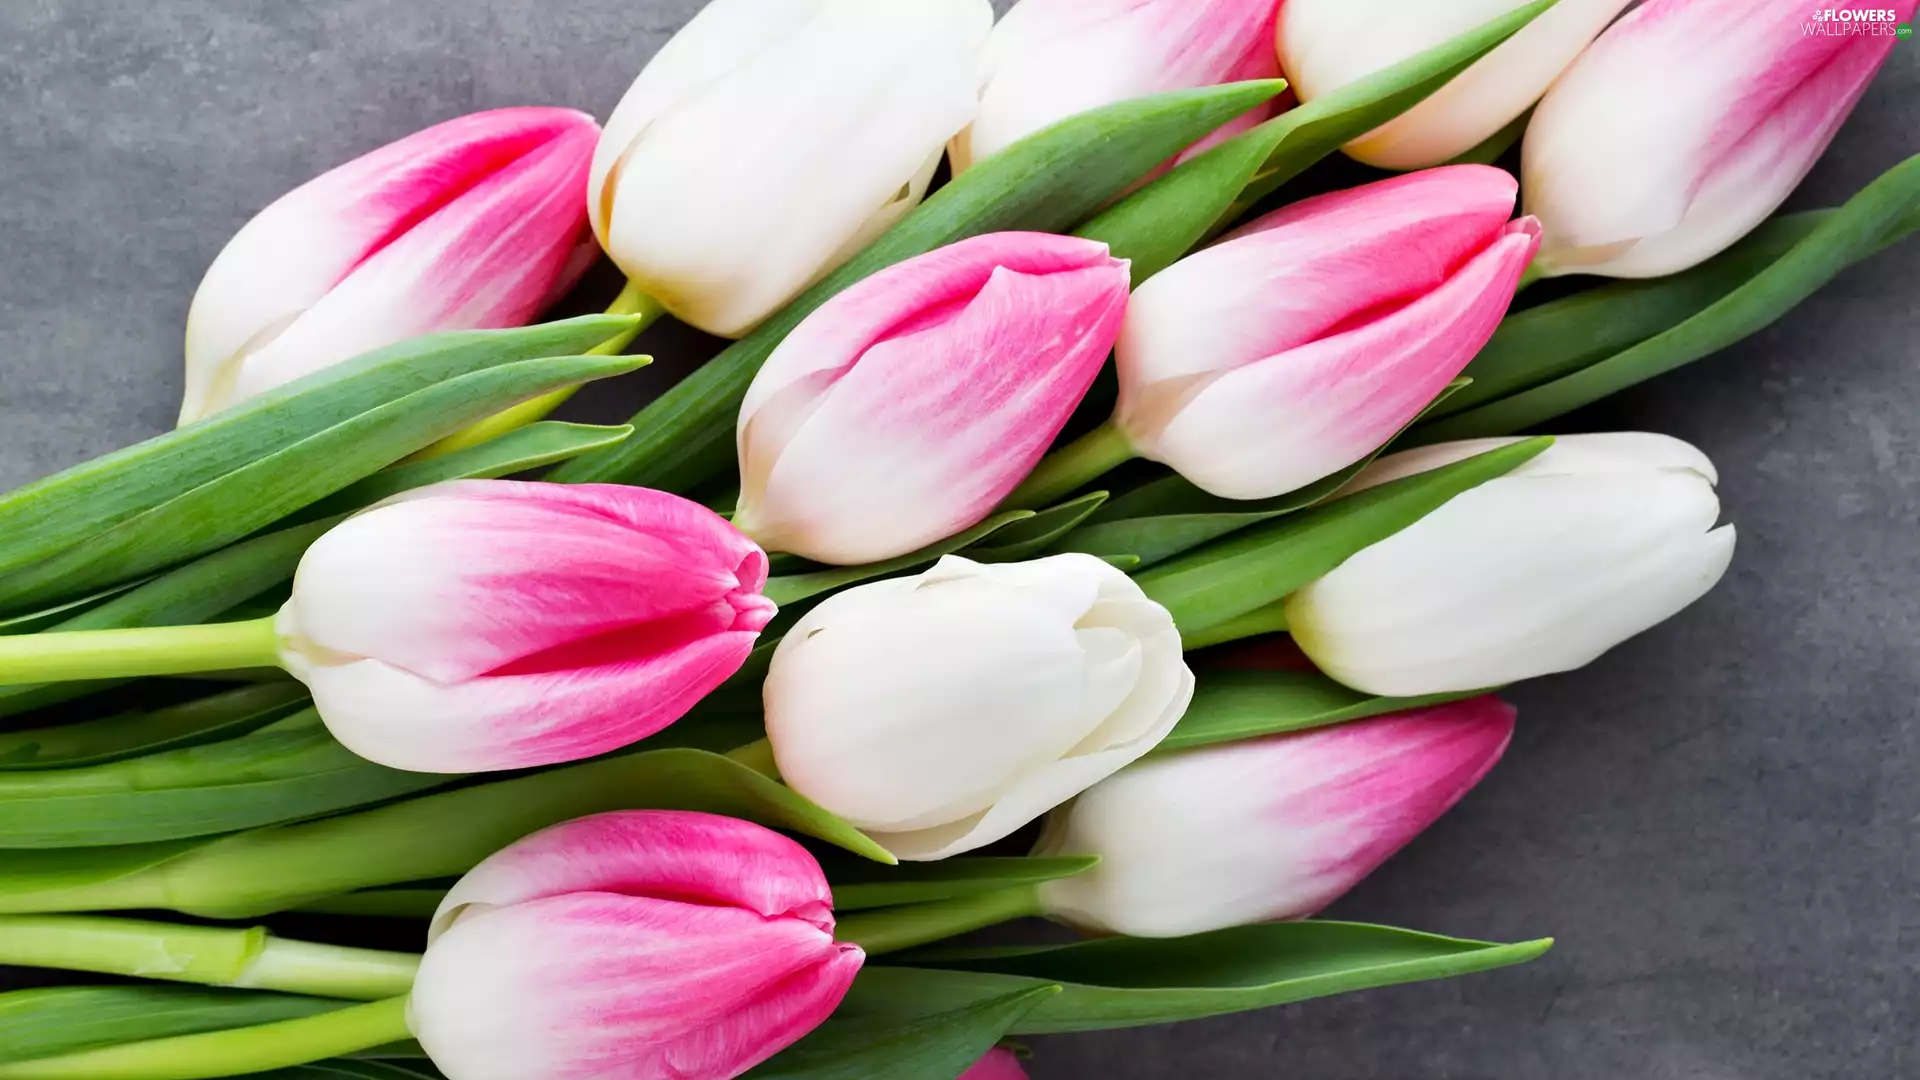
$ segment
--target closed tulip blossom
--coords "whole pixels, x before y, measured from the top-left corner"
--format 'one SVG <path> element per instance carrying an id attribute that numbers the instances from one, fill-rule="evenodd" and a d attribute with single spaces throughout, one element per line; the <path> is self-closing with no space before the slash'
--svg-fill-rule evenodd
<path id="1" fill-rule="evenodd" d="M 1151 750 L 1179 720 L 1194 689 L 1172 619 L 1125 574 L 1091 555 L 1067 554 L 1024 563 L 981 565 L 951 555 L 922 575 L 868 584 L 837 594 L 807 613 L 781 641 L 763 689 L 768 735 L 782 777 L 795 790 L 852 822 L 903 860 L 934 860 L 982 847 L 1007 835 Z"/>
<path id="2" fill-rule="evenodd" d="M 729 1080 L 742 1074 L 815 1028 L 837 1007 L 865 959 L 858 946 L 835 942 L 831 892 L 818 864 L 798 843 L 757 825 L 698 812 L 640 811 L 603 814 L 568 822 L 518 841 L 474 867 L 447 895 L 435 917 L 409 1004 L 409 1027 L 435 1065 L 452 1080 Z"/>
<path id="3" fill-rule="evenodd" d="M 917 257 L 871 276 L 827 302 L 792 332 L 770 356 L 747 392 L 739 417 L 737 438 L 742 490 L 734 523 L 766 547 L 836 564 L 872 562 L 909 552 L 980 522 L 1012 491 L 1044 454 L 1106 361 L 1127 304 L 1128 264 L 1110 257 L 1100 242 L 1031 233 L 1001 233 L 977 237 Z"/>
<path id="4" fill-rule="evenodd" d="M 336 168 L 283 196 L 253 218 L 219 253 L 194 297 L 186 330 L 186 386 L 179 422 L 185 424 L 334 364 L 411 337 L 446 331 L 513 327 L 531 322 L 578 278 L 593 254 L 582 192 L 599 129 L 590 116 L 564 108 L 509 108 L 465 116 L 436 125 Z"/>
<path id="5" fill-rule="evenodd" d="M 1496 135 L 1525 113 L 1582 51 L 1633 0 L 1561 0 L 1407 112 L 1345 146 L 1346 154 L 1373 166 L 1401 170 L 1421 169 L 1455 159 Z M 1287 0 L 1279 8 L 1277 44 L 1283 70 L 1302 102 L 1309 102 L 1350 85 L 1522 7 L 1529 0 Z"/>
<path id="6" fill-rule="evenodd" d="M 1801 0 L 1647 0 L 1602 35 L 1545 95 L 1528 126 L 1523 149 L 1524 202 L 1546 230 L 1539 267 L 1547 275 L 1581 273 L 1636 279 L 1676 273 L 1726 249 L 1775 211 L 1811 169 L 1895 46 L 1894 26 L 1913 17 L 1916 0 L 1897 0 L 1875 7 L 1862 4 L 1825 5 Z M 1838 17 L 1822 24 L 1823 10 Z"/>
<path id="7" fill-rule="evenodd" d="M 1514 710 L 1496 698 L 1482 697 L 1315 730 L 1230 743 L 1151 758 L 1112 776 L 1052 815 L 1035 854 L 1099 856 L 1093 870 L 1041 886 L 1040 899 L 1048 912 L 1090 932 L 1147 937 L 1176 937 L 1241 925 L 1311 917 L 1352 888 L 1462 799 L 1499 761 L 1514 731 Z"/>
<path id="8" fill-rule="evenodd" d="M 1728 568 L 1736 541 L 1733 525 L 1717 527 L 1716 471 L 1704 455 L 1681 440 L 1649 433 L 1562 436 L 1551 448 L 1514 471 L 1461 494 L 1412 526 L 1362 551 L 1288 599 L 1284 613 L 1293 638 L 1322 671 L 1344 684 L 1376 695 L 1407 696 L 1482 689 L 1584 666 L 1620 642 L 1669 618 L 1708 592 Z M 1511 441 L 1498 439 L 1436 445 L 1384 458 L 1359 477 L 1361 488 L 1446 465 Z"/>
<path id="9" fill-rule="evenodd" d="M 1166 464 L 1206 491 L 1230 499 L 1260 499 L 1298 489 L 1359 461 L 1410 422 L 1455 378 L 1497 328 L 1538 240 L 1532 220 L 1510 221 L 1516 185 L 1508 173 L 1482 166 L 1457 166 L 1423 172 L 1299 202 L 1267 216 L 1154 276 L 1136 290 L 1116 349 L 1121 397 L 1108 438 L 1140 456 Z"/>
<path id="10" fill-rule="evenodd" d="M 1276 1 L 1267 0 L 1019 0 L 994 29 L 983 53 L 981 103 L 973 124 L 952 142 L 952 160 L 957 173 L 1025 136 L 1079 113 L 1127 99 L 1178 90 L 1277 77 L 1279 70 L 1272 46 Z M 1271 115 L 1264 105 L 1221 129 L 1203 147 L 1250 127 Z"/>
<path id="11" fill-rule="evenodd" d="M 711 333 L 737 338 L 905 216 L 924 196 L 948 140 L 971 120 L 977 105 L 975 68 L 994 15 L 987 0 L 712 0 L 650 61 L 612 114 L 594 159 L 588 197 L 595 234 L 622 271 L 678 318 Z"/>

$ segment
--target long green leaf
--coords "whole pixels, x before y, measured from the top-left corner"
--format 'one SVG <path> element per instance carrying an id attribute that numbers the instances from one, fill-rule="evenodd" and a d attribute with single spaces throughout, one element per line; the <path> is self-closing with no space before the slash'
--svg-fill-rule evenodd
<path id="1" fill-rule="evenodd" d="M 969 1003 L 949 1011 L 904 1019 L 836 1015 L 803 1039 L 745 1075 L 752 1080 L 955 1080 L 990 1050 L 1008 1030 L 1059 990 L 1055 987 L 1041 986 Z"/>
<path id="2" fill-rule="evenodd" d="M 411 1062 L 404 1064 L 395 1061 L 340 1058 L 251 1075 L 257 1080 L 438 1080 L 442 1075 L 424 1063 Z"/>
<path id="3" fill-rule="evenodd" d="M 344 1002 L 279 994 L 173 986 L 140 985 L 101 987 L 65 987 L 16 991 L 0 994 L 0 1063 L 33 1060 L 126 1043 L 264 1024 L 323 1013 L 342 1007 Z"/>
<path id="4" fill-rule="evenodd" d="M 969 558 L 983 562 L 1013 562 L 1034 557 L 1077 528 L 1100 509 L 1109 497 L 1106 491 L 1095 491 L 1041 511 L 998 532 L 989 538 L 993 543 L 977 542 L 963 553 Z"/>
<path id="5" fill-rule="evenodd" d="M 779 341 L 821 304 L 851 284 L 896 263 L 971 236 L 1006 230 L 1061 231 L 1072 227 L 1183 148 L 1280 92 L 1278 82 L 1257 82 L 1178 92 L 1120 103 L 1076 116 L 1035 134 L 979 162 L 934 195 L 873 244 L 634 416 L 635 436 L 617 448 L 578 458 L 554 471 L 549 478 L 564 482 L 622 482 L 686 492 L 730 467 L 735 414 L 754 375 Z"/>
<path id="6" fill-rule="evenodd" d="M 886 561 L 847 567 L 837 567 L 770 578 L 764 593 L 783 608 L 820 595 L 864 582 L 898 574 L 929 564 L 948 554 L 958 552 L 991 536 L 1001 530 L 1036 516 L 1033 511 L 1011 511 L 990 518 L 965 531 L 916 551 Z"/>
<path id="7" fill-rule="evenodd" d="M 474 421 L 547 391 L 632 370 L 646 361 L 637 357 L 563 357 L 512 362 L 449 379 L 352 417 L 150 505 L 89 535 L 83 543 L 49 554 L 0 578 L 0 607 L 16 611 L 135 577 L 227 545 L 363 478 Z"/>
<path id="8" fill-rule="evenodd" d="M 1479 972 L 1533 960 L 1551 948 L 1550 939 L 1509 945 L 1456 939 L 1373 925 L 1312 921 L 1257 925 L 1174 939 L 1113 938 L 1061 946 L 933 955 L 911 967 L 869 967 L 861 973 L 841 1010 L 850 1019 L 868 1016 L 936 1015 L 986 997 L 1059 986 L 1063 992 L 1043 1000 L 1011 1028 L 1013 1034 L 1041 1034 L 1112 1029 L 1182 1021 L 1251 1010 L 1352 991 Z"/>
<path id="9" fill-rule="evenodd" d="M 599 426 L 542 420 L 484 442 L 429 459 L 394 465 L 340 491 L 302 512 L 302 519 L 351 512 L 399 493 L 450 480 L 498 478 L 535 469 L 619 444 L 633 433 L 630 426 Z"/>
<path id="10" fill-rule="evenodd" d="M 114 525 L 357 416 L 444 381 L 505 364 L 540 358 L 582 353 L 622 332 L 634 321 L 628 317 L 595 316 L 515 330 L 450 334 L 407 341 L 310 375 L 189 426 L 81 464 L 0 497 L 0 574 L 52 556 Z"/>
<path id="11" fill-rule="evenodd" d="M 1377 697 L 1347 688 L 1317 673 L 1305 671 L 1210 671 L 1200 673 L 1191 705 L 1170 734 L 1152 752 L 1160 754 L 1275 734 L 1311 729 L 1465 698 L 1473 694 L 1439 694 L 1414 698 Z"/>
<path id="12" fill-rule="evenodd" d="M 822 860 L 832 884 L 836 911 L 852 911 L 961 898 L 1060 879 L 1086 872 L 1098 864 L 1097 856 L 1065 856 L 1057 857 L 981 857 L 950 859 L 938 862 L 904 864 L 894 867 L 842 858 Z"/>
<path id="13" fill-rule="evenodd" d="M 300 708 L 308 697 L 303 685 L 289 681 L 247 686 L 181 704 L 155 709 L 135 709 L 99 719 L 47 728 L 0 733 L 0 772 L 72 768 L 99 765 L 135 756 L 231 738 L 262 727 Z"/>
<path id="14" fill-rule="evenodd" d="M 1329 572 L 1356 553 L 1404 529 L 1459 494 L 1518 467 L 1551 446 L 1550 438 L 1538 438 L 1502 447 L 1444 467 L 1375 487 L 1208 545 L 1141 573 L 1137 579 L 1149 596 L 1168 607 L 1185 636 L 1275 602 Z"/>

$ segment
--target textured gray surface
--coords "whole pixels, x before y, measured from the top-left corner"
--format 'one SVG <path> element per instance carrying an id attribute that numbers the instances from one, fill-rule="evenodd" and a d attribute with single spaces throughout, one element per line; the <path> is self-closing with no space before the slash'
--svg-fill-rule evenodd
<path id="1" fill-rule="evenodd" d="M 1038 1080 L 1194 1077 L 1336 1080 L 1891 1080 L 1920 1074 L 1920 731 L 1916 599 L 1920 599 L 1920 245 L 1912 244 L 1846 276 L 1774 328 L 1712 360 L 1580 416 L 1572 426 L 1666 430 L 1700 444 L 1720 463 L 1727 514 L 1742 530 L 1734 572 L 1706 602 L 1582 672 L 1516 689 L 1523 727 L 1508 760 L 1467 803 L 1340 905 L 1336 914 L 1500 940 L 1555 933 L 1561 946 L 1532 967 L 1167 1029 L 1036 1041 Z M 180 325 L 197 278 L 228 235 L 265 202 L 319 170 L 416 128 L 473 109 L 523 103 L 570 104 L 605 114 L 642 61 L 696 8 L 695 0 L 312 0 L 299 4 L 230 0 L 0 0 L 0 489 L 165 429 L 176 411 Z M 1920 145 L 1920 44 L 1904 45 L 1796 202 L 1834 203 Z M 583 406 L 610 417 L 691 356 L 697 340 L 667 332 L 643 343 L 672 362 Z"/>

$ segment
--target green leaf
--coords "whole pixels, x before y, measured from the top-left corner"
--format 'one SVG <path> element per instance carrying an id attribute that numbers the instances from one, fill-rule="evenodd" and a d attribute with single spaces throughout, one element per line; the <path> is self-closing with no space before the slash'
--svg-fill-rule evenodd
<path id="1" fill-rule="evenodd" d="M 139 582 L 131 582 L 101 590 L 91 595 L 67 601 L 33 612 L 0 619 L 0 635 L 7 635 L 31 633 L 53 627 L 112 597 L 136 586 Z"/>
<path id="2" fill-rule="evenodd" d="M 1035 557 L 1096 513 L 1109 497 L 1106 491 L 1095 491 L 1036 513 L 991 535 L 992 545 L 976 544 L 962 554 L 981 562 L 1006 562 L 1019 561 Z"/>
<path id="3" fill-rule="evenodd" d="M 87 538 L 335 426 L 441 382 L 513 362 L 580 353 L 618 334 L 632 322 L 631 318 L 596 316 L 516 330 L 452 334 L 418 339 L 373 352 L 273 390 L 195 424 L 67 469 L 0 498 L 0 574 L 58 554 Z"/>
<path id="4" fill-rule="evenodd" d="M 1811 231 L 1780 256 L 1682 322 L 1598 361 L 1583 351 L 1580 369 L 1419 428 L 1412 436 L 1419 443 L 1508 434 L 1528 428 L 1709 355 L 1768 326 L 1850 266 L 1920 228 L 1920 155 L 1889 170 L 1841 207 L 1817 219 Z M 1691 298 L 1709 294 L 1742 266 L 1762 261 L 1770 244 L 1791 236 L 1799 223 L 1789 223 L 1720 266 L 1682 277 L 1667 293 L 1649 283 L 1626 306 L 1647 305 L 1648 321 L 1656 324 L 1661 313 L 1684 308 Z M 1605 304 L 1625 292 L 1621 289 L 1594 303 Z"/>
<path id="5" fill-rule="evenodd" d="M 1033 511 L 1012 511 L 992 517 L 965 531 L 914 552 L 876 563 L 845 567 L 838 567 L 771 578 L 763 593 L 783 608 L 823 594 L 875 579 L 896 575 L 936 561 L 943 556 L 960 551 L 1010 526 L 1037 517 Z"/>
<path id="6" fill-rule="evenodd" d="M 979 857 L 948 859 L 940 862 L 903 864 L 891 867 L 848 859 L 822 859 L 833 887 L 835 909 L 842 912 L 961 898 L 1060 879 L 1086 872 L 1098 864 L 1097 855 L 1049 857 Z"/>
<path id="7" fill-rule="evenodd" d="M 1059 992 L 1057 987 L 1039 986 L 965 1004 L 945 1012 L 899 1018 L 875 1016 L 835 1016 L 794 1045 L 744 1075 L 753 1080 L 955 1080 L 995 1046 L 1003 1034 L 1042 1003 Z"/>
<path id="8" fill-rule="evenodd" d="M 308 696 L 304 686 L 290 681 L 247 686 L 177 705 L 152 710 L 138 708 L 99 719 L 53 727 L 0 733 L 0 771 L 64 769 L 103 764 L 130 757 L 230 738 L 257 729 L 302 707 Z"/>
<path id="9" fill-rule="evenodd" d="M 1537 0 L 1451 40 L 1291 110 L 1192 159 L 1108 209 L 1078 230 L 1077 235 L 1107 242 L 1117 256 L 1132 259 L 1133 279 L 1137 284 L 1172 264 L 1203 240 L 1220 231 L 1260 199 L 1347 143 L 1412 108 L 1550 7 L 1554 0 Z"/>
<path id="10" fill-rule="evenodd" d="M 271 1023 L 331 1011 L 349 1003 L 288 995 L 190 987 L 139 985 L 130 986 L 46 988 L 0 993 L 0 1063 L 34 1060 L 119 1044 Z"/>
<path id="11" fill-rule="evenodd" d="M 440 1080 L 441 1074 L 424 1063 L 409 1062 L 405 1064 L 390 1060 L 374 1060 L 358 1058 L 338 1058 L 267 1072 L 250 1074 L 256 1080 Z"/>
<path id="12" fill-rule="evenodd" d="M 332 738 L 316 711 L 309 708 L 240 737 L 81 768 L 0 774 L 0 849 L 99 847 L 193 838 L 301 819 L 380 802 L 453 782 L 455 777 L 390 769 L 359 758 Z"/>
<path id="13" fill-rule="evenodd" d="M 91 533 L 79 544 L 48 553 L 0 578 L 0 607 L 15 611 L 132 578 L 222 547 L 278 520 L 475 421 L 547 391 L 633 370 L 646 360 L 634 357 L 564 357 L 517 361 L 449 379 L 364 412 L 149 505 Z"/>
<path id="14" fill-rule="evenodd" d="M 1112 938 L 1060 946 L 932 954 L 908 967 L 867 967 L 840 1009 L 847 1017 L 937 1014 L 989 996 L 1060 986 L 1064 992 L 1044 1000 L 1012 1027 L 1012 1034 L 1044 1034 L 1112 1029 L 1199 1019 L 1376 987 L 1456 976 L 1527 962 L 1549 950 L 1550 939 L 1509 945 L 1448 938 L 1386 927 L 1349 923 L 1310 921 L 1256 925 L 1173 939 Z"/>
<path id="15" fill-rule="evenodd" d="M 1346 687 L 1312 671 L 1208 671 L 1199 675 L 1192 703 L 1172 732 L 1152 752 L 1162 754 L 1280 733 L 1306 730 L 1471 697 L 1473 692 L 1406 698 L 1375 697 Z"/>
<path id="16" fill-rule="evenodd" d="M 567 460 L 582 454 L 618 445 L 633 433 L 630 426 L 599 426 L 542 420 L 479 444 L 433 458 L 391 466 L 328 497 L 302 513 L 302 519 L 352 512 L 399 493 L 450 480 L 504 477 Z"/>
<path id="17" fill-rule="evenodd" d="M 1279 600 L 1329 572 L 1357 552 L 1404 529 L 1464 491 L 1511 471 L 1552 445 L 1551 438 L 1537 438 L 1502 447 L 1444 467 L 1375 487 L 1214 543 L 1142 572 L 1137 578 L 1148 596 L 1168 607 L 1184 637 Z"/>
<path id="18" fill-rule="evenodd" d="M 1279 93 L 1281 83 L 1268 81 L 1182 91 L 1119 103 L 1075 116 L 1028 137 L 978 163 L 930 197 L 889 232 L 634 416 L 635 436 L 617 448 L 577 458 L 548 476 L 560 482 L 619 482 L 686 492 L 732 465 L 734 420 L 748 385 L 774 347 L 811 312 L 851 284 L 896 263 L 971 236 L 1006 230 L 1061 231 L 1072 227 L 1186 146 Z"/>
<path id="19" fill-rule="evenodd" d="M 727 757 L 685 748 L 621 755 L 535 774 L 466 787 L 316 821 L 257 829 L 206 842 L 20 853 L 0 862 L 0 912 L 19 913 L 154 908 L 214 918 L 252 918 L 360 889 L 463 874 L 488 855 L 525 835 L 573 818 L 612 810 L 666 808 L 712 812 L 802 833 L 889 864 L 893 857 L 852 826 L 786 787 Z"/>

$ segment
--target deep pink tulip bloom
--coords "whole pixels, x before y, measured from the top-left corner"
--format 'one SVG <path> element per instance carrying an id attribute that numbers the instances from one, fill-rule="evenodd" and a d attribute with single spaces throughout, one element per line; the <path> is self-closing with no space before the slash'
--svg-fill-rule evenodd
<path id="1" fill-rule="evenodd" d="M 1495 331 L 1538 244 L 1538 226 L 1530 219 L 1510 220 L 1517 186 L 1510 174 L 1485 166 L 1456 166 L 1430 170 L 1301 201 L 1258 220 L 1146 281 L 1135 293 L 1116 350 L 1121 391 L 1116 424 L 1139 455 L 1168 464 L 1202 489 L 1229 499 L 1259 499 L 1295 490 L 1359 461 L 1405 426 L 1461 371 Z"/>
<path id="2" fill-rule="evenodd" d="M 1016 1055 L 1005 1048 L 995 1048 L 961 1076 L 958 1080 L 1028 1080 L 1027 1075 Z"/>
<path id="3" fill-rule="evenodd" d="M 409 1007 L 410 1028 L 440 1070 L 453 1080 L 724 1080 L 739 1076 L 820 1025 L 841 1001 L 865 959 L 859 946 L 835 942 L 831 892 L 819 865 L 799 844 L 756 824 L 704 813 L 630 810 L 577 819 L 522 839 L 479 864 L 448 893 L 435 917 Z"/>
<path id="4" fill-rule="evenodd" d="M 308 685 L 323 718 L 337 739 L 365 758 L 400 769 L 454 773 L 530 767 L 590 757 L 634 742 L 670 724 L 741 666 L 775 606 L 760 593 L 769 569 L 764 553 L 717 514 L 678 496 L 627 486 L 458 481 L 412 491 L 355 516 L 322 536 L 305 554 L 277 623 L 284 666 Z"/>
<path id="5" fill-rule="evenodd" d="M 1515 710 L 1493 697 L 1482 697 L 1294 734 L 1268 737 L 1145 759 L 1097 785 L 1051 817 L 1037 854 L 1097 854 L 1102 861 L 1091 871 L 1041 887 L 1047 911 L 1086 929 L 1145 937 L 1180 936 L 1239 925 L 1308 917 L 1340 897 L 1440 817 L 1478 783 L 1501 757 L 1514 730 Z"/>
<path id="6" fill-rule="evenodd" d="M 430 127 L 331 170 L 271 203 L 234 236 L 209 269 L 193 300 L 186 333 L 186 387 L 180 420 L 184 424 L 333 364 L 408 338 L 444 331 L 503 328 L 526 324 L 575 282 L 596 251 L 587 224 L 584 186 L 600 129 L 589 115 L 560 108 L 510 108 L 468 115 Z"/>
<path id="7" fill-rule="evenodd" d="M 766 547 L 834 564 L 866 563 L 904 554 L 978 523 L 1030 472 L 1067 421 L 1104 363 L 1125 314 L 1129 266 L 1095 241 L 1036 233 L 982 235 L 917 257 L 873 275 L 826 302 L 795 329 L 770 356 L 745 395 L 736 433 L 743 490 L 733 522 Z"/>

